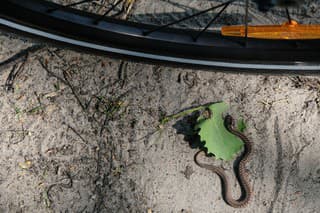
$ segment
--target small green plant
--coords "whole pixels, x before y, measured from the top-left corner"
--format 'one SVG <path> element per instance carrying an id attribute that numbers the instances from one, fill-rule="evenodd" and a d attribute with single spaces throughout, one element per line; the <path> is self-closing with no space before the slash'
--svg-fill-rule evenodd
<path id="1" fill-rule="evenodd" d="M 14 109 L 16 114 L 19 115 L 21 113 L 21 109 L 19 107 L 15 106 Z"/>
<path id="2" fill-rule="evenodd" d="M 32 114 L 36 114 L 42 112 L 44 109 L 44 107 L 40 105 L 38 106 L 37 106 L 25 111 L 27 114 L 31 115 Z"/>
<path id="3" fill-rule="evenodd" d="M 237 129 L 238 131 L 243 133 L 247 127 L 245 123 L 243 118 L 240 118 L 237 123 Z"/>
<path id="4" fill-rule="evenodd" d="M 53 83 L 55 84 L 53 85 L 55 89 L 55 91 L 59 91 L 61 89 L 60 84 L 58 81 L 57 83 Z"/>

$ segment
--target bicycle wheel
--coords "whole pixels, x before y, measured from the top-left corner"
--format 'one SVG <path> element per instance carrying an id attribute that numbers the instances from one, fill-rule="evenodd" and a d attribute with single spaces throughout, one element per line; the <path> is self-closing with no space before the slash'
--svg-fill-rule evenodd
<path id="1" fill-rule="evenodd" d="M 43 0 L 2 0 L 0 4 L 0 24 L 3 28 L 20 32 L 85 49 L 127 57 L 135 59 L 200 67 L 218 68 L 226 70 L 233 69 L 245 71 L 263 70 L 261 71 L 304 73 L 316 72 L 320 70 L 320 38 L 316 32 L 314 37 L 303 37 L 310 31 L 302 31 L 299 38 L 293 37 L 289 39 L 285 37 L 255 37 L 251 30 L 256 30 L 248 21 L 249 11 L 254 9 L 254 3 L 244 2 L 233 0 L 222 2 L 207 1 L 208 7 L 171 22 L 158 24 L 143 23 L 139 21 L 122 20 L 112 17 L 119 14 L 118 6 L 125 1 L 119 0 L 110 5 L 104 5 L 104 13 L 96 13 L 91 10 L 81 8 L 81 6 L 92 7 L 98 3 L 94 0 L 70 1 L 59 1 L 51 2 Z M 224 35 L 222 30 L 225 26 L 226 32 L 235 30 L 223 25 L 228 20 L 223 18 L 218 28 L 210 28 L 230 6 L 238 3 L 244 7 L 244 24 L 236 29 L 239 34 Z M 198 31 L 187 24 L 183 27 L 173 27 L 174 25 L 211 12 L 216 11 L 208 15 L 209 19 L 207 25 Z M 303 22 L 307 15 L 299 14 L 296 16 L 304 16 L 299 21 Z M 282 9 L 273 11 L 278 14 Z M 318 31 L 318 25 L 311 25 L 315 27 Z M 280 30 L 277 35 L 285 32 Z M 286 9 L 289 20 L 291 19 Z"/>

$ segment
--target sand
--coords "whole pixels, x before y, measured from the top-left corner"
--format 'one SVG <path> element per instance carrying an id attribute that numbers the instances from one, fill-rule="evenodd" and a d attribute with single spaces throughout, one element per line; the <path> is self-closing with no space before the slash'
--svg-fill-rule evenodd
<path id="1" fill-rule="evenodd" d="M 319 113 L 320 76 L 308 76 L 243 74 L 193 70 L 132 62 L 45 45 L 16 35 L 0 32 L 0 62 L 26 48 L 35 45 L 44 45 L 41 49 L 28 55 L 26 60 L 0 70 L 0 212 L 175 212 L 194 213 L 223 212 L 318 212 L 320 208 L 320 168 L 319 160 L 320 146 L 318 139 L 320 135 Z M 248 126 L 245 133 L 254 143 L 253 157 L 247 167 L 250 174 L 250 183 L 254 190 L 253 200 L 246 208 L 237 210 L 226 205 L 221 196 L 221 185 L 218 176 L 196 166 L 192 158 L 199 149 L 191 148 L 185 136 L 191 129 L 190 119 L 186 117 L 172 121 L 159 129 L 159 121 L 163 116 L 177 113 L 187 108 L 224 100 L 230 105 L 229 114 L 238 119 L 243 118 Z M 136 19 L 150 11 L 162 8 L 139 0 L 133 10 L 131 18 Z M 230 176 L 235 198 L 239 194 L 239 189 L 231 171 L 231 163 L 222 163 Z M 15 71 L 22 67 L 9 92 L 5 82 L 15 65 Z M 195 8 L 195 0 L 188 5 Z"/>

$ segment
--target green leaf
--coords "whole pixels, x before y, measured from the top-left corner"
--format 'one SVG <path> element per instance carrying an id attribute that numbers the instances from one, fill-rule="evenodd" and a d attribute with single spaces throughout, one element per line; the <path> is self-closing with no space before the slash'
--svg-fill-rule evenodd
<path id="1" fill-rule="evenodd" d="M 199 133 L 201 141 L 205 142 L 205 146 L 208 150 L 208 154 L 214 154 L 217 159 L 230 160 L 234 158 L 239 151 L 243 148 L 243 144 L 242 140 L 231 133 L 226 129 L 224 125 L 224 121 L 222 113 L 228 109 L 228 105 L 223 102 L 219 103 L 215 103 L 207 107 L 211 111 L 209 119 L 204 116 L 205 115 L 200 115 L 197 121 L 196 130 L 199 130 Z"/>

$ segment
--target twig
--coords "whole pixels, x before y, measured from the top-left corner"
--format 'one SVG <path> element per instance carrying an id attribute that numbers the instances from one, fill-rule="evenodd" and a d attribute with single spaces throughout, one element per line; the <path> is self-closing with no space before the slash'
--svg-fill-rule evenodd
<path id="1" fill-rule="evenodd" d="M 190 109 L 184 110 L 178 113 L 163 117 L 160 121 L 160 125 L 159 126 L 160 128 L 164 125 L 170 121 L 174 119 L 177 119 L 192 113 L 196 111 L 202 110 L 207 108 L 210 105 L 208 104 L 206 105 L 204 105 L 196 107 Z"/>
<path id="2" fill-rule="evenodd" d="M 18 144 L 23 141 L 26 137 L 26 133 L 28 133 L 28 130 L 25 130 L 23 125 L 21 125 L 21 130 L 7 130 L 7 132 L 9 132 L 18 133 L 21 138 L 20 138 L 14 142 L 10 143 L 13 144 Z M 0 132 L 1 134 L 1 130 Z"/>
<path id="3" fill-rule="evenodd" d="M 55 77 L 61 81 L 71 89 L 71 91 L 75 97 L 76 99 L 83 111 L 85 111 L 87 110 L 85 104 L 83 104 L 78 95 L 74 89 L 72 85 L 69 81 L 65 70 L 63 70 L 63 78 L 57 75 L 49 70 L 46 64 L 44 64 L 40 59 L 39 61 L 40 63 L 45 70 L 51 75 Z M 48 52 L 52 55 L 57 57 L 63 62 L 65 66 L 71 67 L 71 65 L 67 62 L 60 56 L 55 52 L 48 50 Z"/>
<path id="4" fill-rule="evenodd" d="M 53 188 L 57 186 L 61 186 L 60 187 L 69 189 L 73 187 L 73 180 L 69 172 L 67 172 L 66 175 L 67 177 L 62 179 L 56 183 L 51 184 L 47 189 L 46 191 L 46 195 L 49 202 L 49 207 L 52 202 L 53 204 L 53 201 L 50 193 Z M 69 182 L 65 184 L 65 183 L 61 182 L 65 180 L 69 180 Z"/>
<path id="5" fill-rule="evenodd" d="M 17 68 L 17 64 L 14 64 L 6 80 L 4 87 L 7 92 L 12 91 L 13 91 L 13 73 L 15 73 L 15 71 Z"/>
<path id="6" fill-rule="evenodd" d="M 26 57 L 24 57 L 23 61 L 18 68 L 18 63 L 15 64 L 9 74 L 6 80 L 6 81 L 5 85 L 4 85 L 7 92 L 11 91 L 14 92 L 14 85 L 13 87 L 14 81 L 22 71 L 23 70 L 25 65 L 28 58 L 28 56 L 27 54 Z"/>
<path id="7" fill-rule="evenodd" d="M 51 71 L 49 69 L 39 58 L 38 60 L 39 62 L 42 67 L 46 70 L 48 74 L 56 78 L 66 85 L 71 89 L 71 91 L 75 97 L 80 106 L 83 110 L 84 111 L 86 111 L 86 107 L 85 106 L 82 102 L 77 94 L 74 89 L 70 82 L 68 80 L 64 72 L 64 78 L 61 77 L 57 75 Z"/>
<path id="8" fill-rule="evenodd" d="M 71 90 L 76 99 L 83 110 L 84 111 L 86 111 L 86 107 L 85 106 L 80 99 L 80 98 L 76 92 L 74 88 L 68 79 L 67 74 L 66 76 L 66 72 L 63 72 L 63 74 L 65 81 Z"/>
<path id="9" fill-rule="evenodd" d="M 44 69 L 45 69 L 47 73 L 51 76 L 56 78 L 66 85 L 68 85 L 68 83 L 61 77 L 55 74 L 54 72 L 50 71 L 48 67 L 39 59 L 38 60 L 40 64 L 43 68 Z"/>
<path id="10" fill-rule="evenodd" d="M 121 90 L 124 87 L 126 79 L 127 79 L 127 63 L 123 61 L 121 61 L 121 62 L 118 69 L 118 78 L 121 83 L 120 82 L 121 86 L 120 84 Z"/>
<path id="11" fill-rule="evenodd" d="M 19 52 L 8 59 L 2 62 L 0 62 L 0 73 L 4 70 L 10 67 L 15 64 L 19 63 L 23 61 L 27 58 L 28 54 L 37 52 L 45 47 L 44 45 L 35 45 L 30 47 L 29 47 Z"/>
<path id="12" fill-rule="evenodd" d="M 124 13 L 121 18 L 123 19 L 127 19 L 127 18 L 129 15 L 132 9 L 135 2 L 135 0 L 126 0 L 126 1 L 123 6 L 124 8 Z"/>
<path id="13" fill-rule="evenodd" d="M 70 129 L 84 142 L 87 146 L 88 142 L 81 136 L 81 134 L 77 132 L 75 128 L 70 125 L 66 124 L 69 130 Z"/>

